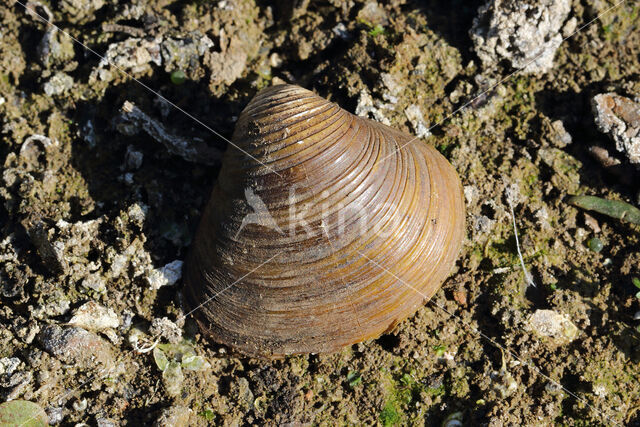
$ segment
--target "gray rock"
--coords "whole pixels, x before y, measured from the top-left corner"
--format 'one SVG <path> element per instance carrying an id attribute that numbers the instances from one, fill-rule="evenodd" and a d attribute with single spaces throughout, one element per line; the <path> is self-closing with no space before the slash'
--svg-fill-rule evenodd
<path id="1" fill-rule="evenodd" d="M 27 231 L 33 244 L 35 245 L 42 260 L 49 270 L 55 273 L 65 273 L 68 269 L 68 264 L 64 257 L 64 245 L 60 242 L 56 242 L 53 235 L 54 231 L 43 222 L 39 222 Z"/>
<path id="2" fill-rule="evenodd" d="M 45 319 L 60 316 L 66 314 L 70 309 L 70 301 L 68 296 L 60 289 L 57 289 L 52 292 L 49 292 L 44 295 L 41 302 L 36 307 L 31 310 L 33 317 L 37 319 Z"/>
<path id="3" fill-rule="evenodd" d="M 129 207 L 127 211 L 130 221 L 138 227 L 142 227 L 144 223 L 148 210 L 148 206 L 140 202 L 136 202 Z"/>
<path id="4" fill-rule="evenodd" d="M 73 87 L 74 82 L 73 78 L 66 74 L 61 72 L 58 72 L 51 77 L 44 85 L 44 92 L 49 96 L 59 95 L 63 94 Z"/>
<path id="5" fill-rule="evenodd" d="M 189 419 L 192 412 L 190 408 L 182 406 L 173 406 L 168 408 L 163 409 L 160 415 L 153 425 L 156 427 L 185 427 L 189 426 Z"/>
<path id="6" fill-rule="evenodd" d="M 28 231 L 29 235 L 44 263 L 53 273 L 66 274 L 77 271 L 80 275 L 84 276 L 87 270 L 92 270 L 91 266 L 85 265 L 88 261 L 85 254 L 96 246 L 99 226 L 103 220 L 100 219 L 83 222 L 70 223 L 60 220 L 53 225 L 40 221 L 33 224 Z"/>
<path id="7" fill-rule="evenodd" d="M 571 10 L 571 0 L 488 0 L 478 11 L 478 15 L 474 20 L 470 34 L 477 54 L 484 66 L 492 66 L 504 60 L 508 61 L 514 69 L 521 70 L 525 73 L 544 73 L 553 67 L 553 58 L 556 50 L 562 42 L 561 30 Z"/>
<path id="8" fill-rule="evenodd" d="M 56 325 L 47 325 L 38 336 L 38 341 L 45 350 L 65 363 L 75 364 L 84 369 L 93 369 L 98 368 L 102 370 L 107 370 L 112 369 L 115 365 L 115 358 L 112 346 L 105 340 L 96 335 L 81 328 L 75 327 L 63 327 Z"/>
<path id="9" fill-rule="evenodd" d="M 111 419 L 103 417 L 97 417 L 96 419 L 96 423 L 97 427 L 117 427 L 121 424 Z"/>
<path id="10" fill-rule="evenodd" d="M 132 37 L 120 42 L 110 44 L 103 58 L 99 63 L 97 68 L 93 70 L 90 76 L 90 82 L 101 81 L 110 81 L 115 79 L 120 74 L 121 70 L 131 74 L 137 75 L 150 71 L 153 64 L 160 66 L 162 63 L 161 46 L 162 38 L 146 39 Z M 118 68 L 110 67 L 113 65 Z"/>
<path id="11" fill-rule="evenodd" d="M 56 425 L 60 424 L 63 420 L 64 419 L 63 408 L 61 407 L 51 407 L 46 409 L 46 412 L 48 417 L 49 425 Z"/>
<path id="12" fill-rule="evenodd" d="M 53 65 L 61 65 L 72 60 L 75 55 L 73 40 L 66 34 L 60 31 L 58 31 L 56 27 L 50 27 L 46 32 L 39 44 L 37 48 L 37 55 L 40 62 L 47 68 Z"/>
<path id="13" fill-rule="evenodd" d="M 369 118 L 387 125 L 391 124 L 389 119 L 385 115 L 383 111 L 385 109 L 389 109 L 385 105 L 378 100 L 374 101 L 370 94 L 366 90 L 362 90 L 359 95 L 358 102 L 356 107 L 355 114 L 361 117 Z"/>
<path id="14" fill-rule="evenodd" d="M 149 332 L 152 336 L 157 337 L 161 337 L 167 339 L 169 342 L 174 344 L 180 342 L 182 337 L 182 331 L 180 327 L 166 317 L 160 318 L 154 318 L 151 324 Z"/>
<path id="15" fill-rule="evenodd" d="M 159 36 L 153 39 L 131 37 L 121 42 L 110 44 L 103 58 L 90 77 L 90 81 L 110 81 L 116 79 L 121 70 L 131 74 L 140 74 L 150 71 L 154 65 L 164 67 L 165 71 L 170 72 L 178 70 L 184 71 L 190 79 L 197 80 L 205 74 L 202 66 L 203 58 L 214 46 L 213 41 L 208 37 L 197 32 L 193 32 L 173 38 L 166 38 Z M 244 61 L 240 64 L 217 64 L 221 66 L 244 69 Z"/>
<path id="16" fill-rule="evenodd" d="M 89 330 L 98 331 L 110 328 L 117 328 L 121 325 L 118 316 L 111 308 L 107 308 L 93 301 L 89 301 L 74 311 L 73 316 L 68 323 L 70 325 L 84 328 Z"/>
<path id="17" fill-rule="evenodd" d="M 420 107 L 414 104 L 410 104 L 405 110 L 405 114 L 412 126 L 414 133 L 417 138 L 425 138 L 431 135 L 428 126 L 423 117 Z"/>
<path id="18" fill-rule="evenodd" d="M 347 28 L 343 22 L 341 22 L 337 24 L 332 28 L 332 32 L 342 39 L 347 40 L 351 39 L 351 36 L 347 29 Z"/>
<path id="19" fill-rule="evenodd" d="M 579 332 L 578 328 L 571 322 L 567 316 L 552 310 L 545 310 L 539 309 L 532 314 L 529 320 L 529 324 L 532 330 L 540 336 L 549 337 L 559 341 L 571 341 L 575 339 Z"/>
<path id="20" fill-rule="evenodd" d="M 14 245 L 15 235 L 11 234 L 0 241 L 0 296 L 7 298 L 14 298 L 24 293 L 25 278 L 24 264 L 18 257 L 17 249 Z"/>
<path id="21" fill-rule="evenodd" d="M 101 293 L 106 291 L 106 282 L 104 278 L 98 273 L 91 273 L 82 279 L 81 284 L 82 288 L 90 289 L 95 291 Z"/>
<path id="22" fill-rule="evenodd" d="M 381 26 L 387 25 L 389 21 L 385 11 L 383 7 L 379 5 L 376 1 L 367 1 L 363 8 L 358 12 L 357 19 L 360 21 L 372 26 L 380 25 Z"/>
<path id="23" fill-rule="evenodd" d="M 152 118 L 131 102 L 127 101 L 122 105 L 122 114 L 116 122 L 115 127 L 119 132 L 129 136 L 137 134 L 139 130 L 143 130 L 153 138 L 164 145 L 171 153 L 179 155 L 188 161 L 206 164 L 212 164 L 219 163 L 223 154 L 218 150 L 208 146 L 202 141 L 196 141 L 192 138 L 187 138 L 174 134 L 164 126 L 162 122 Z"/>
<path id="24" fill-rule="evenodd" d="M 127 170 L 136 170 L 140 168 L 144 157 L 142 152 L 138 151 L 130 144 L 127 148 L 125 155 L 125 161 L 123 166 Z"/>
<path id="25" fill-rule="evenodd" d="M 0 359 L 0 375 L 11 375 L 17 370 L 18 366 L 22 363 L 20 359 L 16 357 L 5 357 Z"/>
<path id="26" fill-rule="evenodd" d="M 247 408 L 251 408 L 255 400 L 254 395 L 250 387 L 250 385 L 247 379 L 240 376 L 237 380 L 231 383 L 231 394 L 238 397 L 239 402 Z"/>
<path id="27" fill-rule="evenodd" d="M 201 57 L 212 48 L 214 47 L 213 41 L 208 37 L 197 32 L 193 32 L 185 35 L 179 38 L 168 38 L 163 41 L 161 45 L 161 50 L 165 71 L 170 72 L 177 70 L 184 71 L 190 79 L 196 80 L 205 72 L 201 68 Z"/>
<path id="28" fill-rule="evenodd" d="M 495 222 L 495 221 L 491 219 L 484 215 L 473 215 L 471 218 L 472 228 L 474 231 L 480 234 L 488 233 L 492 228 Z"/>
<path id="29" fill-rule="evenodd" d="M 15 357 L 9 358 L 0 358 L 0 388 L 4 389 L 0 394 L 0 399 L 7 401 L 15 399 L 21 395 L 33 378 L 33 374 L 31 372 L 24 369 L 24 365 L 21 360 Z"/>
<path id="30" fill-rule="evenodd" d="M 549 137 L 550 140 L 553 145 L 559 148 L 563 148 L 572 143 L 572 137 L 566 130 L 562 121 L 561 120 L 557 120 L 551 123 L 551 131 Z"/>
<path id="31" fill-rule="evenodd" d="M 147 276 L 147 280 L 151 288 L 155 290 L 159 289 L 164 286 L 173 286 L 182 276 L 183 261 L 175 260 L 161 268 L 152 270 Z"/>
<path id="32" fill-rule="evenodd" d="M 635 164 L 640 164 L 640 103 L 614 93 L 597 94 L 592 100 L 592 107 L 596 125 L 601 132 L 608 134 L 615 143 L 618 151 L 625 154 L 630 163 Z"/>

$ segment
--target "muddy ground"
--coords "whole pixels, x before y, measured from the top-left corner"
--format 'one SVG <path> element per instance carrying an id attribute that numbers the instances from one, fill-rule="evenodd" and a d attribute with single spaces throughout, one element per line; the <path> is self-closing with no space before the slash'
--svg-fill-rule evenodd
<path id="1" fill-rule="evenodd" d="M 67 35 L 27 13 L 22 5 L 9 0 L 0 5 L 0 166 L 0 399 L 38 402 L 52 424 L 127 425 L 371 424 L 386 425 L 547 425 L 640 424 L 639 321 L 633 319 L 640 306 L 633 280 L 640 279 L 640 227 L 569 206 L 568 195 L 588 194 L 637 203 L 639 178 L 632 167 L 612 175 L 587 152 L 594 143 L 615 152 L 613 141 L 596 129 L 590 103 L 597 93 L 614 92 L 632 98 L 640 96 L 640 8 L 626 1 L 561 44 L 548 73 L 513 74 L 509 64 L 484 67 L 474 52 L 469 32 L 481 1 L 397 1 L 372 7 L 360 0 L 327 1 L 73 0 L 29 2 L 29 7 L 61 28 Z M 421 143 L 433 144 L 452 162 L 463 180 L 467 205 L 467 238 L 455 270 L 432 301 L 386 335 L 330 355 L 302 355 L 272 362 L 229 355 L 228 349 L 201 336 L 191 317 L 183 318 L 179 272 L 201 214 L 219 167 L 184 158 L 123 117 L 121 106 L 129 100 L 176 136 L 222 151 L 227 143 L 194 120 L 193 116 L 229 139 L 238 114 L 259 89 L 280 81 L 300 84 L 352 111 L 369 104 L 368 115 L 411 133 L 421 130 L 404 111 L 417 105 L 427 126 L 439 123 Z M 560 314 L 577 328 L 562 336 L 541 336 L 531 317 L 542 308 Z M 608 0 L 573 0 L 569 17 L 578 30 L 616 3 Z M 507 197 L 513 200 L 522 253 L 536 286 L 527 286 L 519 262 Z M 596 236 L 604 245 L 598 253 L 587 245 Z M 70 36 L 111 61 L 111 65 L 72 40 Z"/>

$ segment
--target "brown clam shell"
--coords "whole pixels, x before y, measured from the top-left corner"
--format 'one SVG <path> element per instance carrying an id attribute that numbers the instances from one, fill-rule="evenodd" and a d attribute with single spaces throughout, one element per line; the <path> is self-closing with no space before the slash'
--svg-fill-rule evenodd
<path id="1" fill-rule="evenodd" d="M 453 267 L 463 240 L 465 214 L 460 180 L 452 166 L 437 150 L 409 135 L 356 116 L 305 89 L 292 85 L 280 85 L 261 90 L 243 111 L 236 124 L 233 141 L 241 150 L 230 148 L 225 155 L 220 175 L 204 212 L 186 266 L 184 299 L 204 332 L 213 339 L 251 356 L 278 357 L 291 354 L 329 352 L 382 334 L 413 313 L 436 292 Z"/>

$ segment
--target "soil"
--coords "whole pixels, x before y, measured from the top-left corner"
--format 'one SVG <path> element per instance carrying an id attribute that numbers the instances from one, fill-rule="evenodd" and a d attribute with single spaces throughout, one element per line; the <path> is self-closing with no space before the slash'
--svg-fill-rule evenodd
<path id="1" fill-rule="evenodd" d="M 0 6 L 0 338 L 0 398 L 34 401 L 47 411 L 50 422 L 65 425 L 239 425 L 260 424 L 449 425 L 640 425 L 640 335 L 634 315 L 640 308 L 634 281 L 640 283 L 640 226 L 570 207 L 568 196 L 586 194 L 637 203 L 640 179 L 635 168 L 626 169 L 623 176 L 610 173 L 588 154 L 590 145 L 600 145 L 615 153 L 615 144 L 595 127 L 590 101 L 597 93 L 614 92 L 633 99 L 640 96 L 640 6 L 623 2 L 562 43 L 547 74 L 513 74 L 507 63 L 483 69 L 474 52 L 469 32 L 481 1 L 393 0 L 375 7 L 365 0 L 280 1 L 122 0 L 42 0 L 28 5 L 66 32 L 56 31 L 11 0 Z M 467 237 L 455 270 L 434 298 L 387 335 L 330 354 L 293 356 L 275 362 L 230 355 L 228 349 L 201 336 L 191 317 L 183 317 L 181 282 L 154 284 L 164 265 L 184 260 L 220 166 L 188 161 L 123 119 L 121 107 L 128 100 L 166 127 L 168 133 L 223 151 L 227 143 L 206 127 L 230 140 L 237 115 L 259 89 L 280 81 L 300 84 L 354 112 L 369 96 L 374 117 L 410 133 L 418 130 L 407 109 L 417 105 L 432 133 L 416 143 L 434 144 L 451 162 L 462 177 L 467 205 Z M 530 320 L 537 310 L 554 310 L 578 328 L 576 334 L 562 339 L 537 333 Z M 617 3 L 610 0 L 573 0 L 570 14 L 579 29 Z M 71 319 L 89 301 L 97 302 L 103 326 Z M 521 253 L 536 286 L 528 286 L 519 261 L 509 202 L 513 203 Z M 601 251 L 590 250 L 589 241 L 596 236 L 603 244 Z M 94 55 L 107 56 L 120 70 Z"/>

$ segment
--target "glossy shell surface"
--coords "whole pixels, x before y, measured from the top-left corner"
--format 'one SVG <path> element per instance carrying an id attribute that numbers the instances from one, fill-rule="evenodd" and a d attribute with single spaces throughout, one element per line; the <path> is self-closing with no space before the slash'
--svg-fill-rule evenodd
<path id="1" fill-rule="evenodd" d="M 260 91 L 238 118 L 232 142 L 240 148 L 228 148 L 218 179 L 202 217 L 186 266 L 185 302 L 206 336 L 250 356 L 279 357 L 290 354 L 332 352 L 351 344 L 379 336 L 416 311 L 441 285 L 453 268 L 463 240 L 465 215 L 460 180 L 452 166 L 437 150 L 405 133 L 354 115 L 307 90 L 293 85 L 278 85 Z"/>

